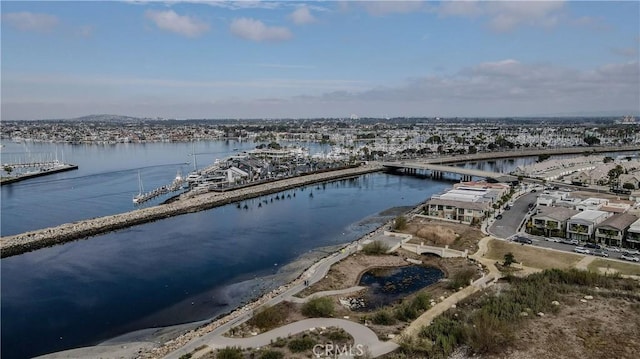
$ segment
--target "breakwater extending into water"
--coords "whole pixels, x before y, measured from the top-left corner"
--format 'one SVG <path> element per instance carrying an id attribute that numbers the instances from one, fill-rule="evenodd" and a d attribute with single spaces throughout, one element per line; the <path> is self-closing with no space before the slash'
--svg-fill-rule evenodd
<path id="1" fill-rule="evenodd" d="M 376 164 L 368 164 L 362 166 L 300 176 L 220 193 L 208 193 L 190 197 L 186 196 L 177 201 L 163 205 L 146 208 L 119 214 L 68 223 L 57 226 L 0 238 L 0 253 L 2 258 L 8 257 L 35 250 L 124 228 L 178 215 L 196 212 L 243 200 L 315 183 L 341 179 L 379 171 L 383 168 Z"/>

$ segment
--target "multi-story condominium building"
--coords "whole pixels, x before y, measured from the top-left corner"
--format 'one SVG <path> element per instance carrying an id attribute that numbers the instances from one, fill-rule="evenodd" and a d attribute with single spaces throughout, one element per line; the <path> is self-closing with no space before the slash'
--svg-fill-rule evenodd
<path id="1" fill-rule="evenodd" d="M 640 219 L 639 219 L 632 223 L 627 231 L 627 234 L 623 241 L 624 245 L 631 248 L 640 249 Z"/>
<path id="2" fill-rule="evenodd" d="M 560 207 L 539 207 L 538 213 L 532 216 L 532 222 L 531 220 L 532 228 L 539 234 L 543 234 L 548 237 L 566 237 L 566 227 L 567 221 L 575 215 L 579 213 L 579 211 L 570 208 Z"/>
<path id="3" fill-rule="evenodd" d="M 595 226 L 599 224 L 609 217 L 612 213 L 596 210 L 585 210 L 571 217 L 567 222 L 566 238 L 582 241 L 587 241 L 592 238 L 595 230 Z"/>
<path id="4" fill-rule="evenodd" d="M 612 246 L 621 246 L 627 232 L 631 225 L 639 219 L 635 216 L 630 214 L 623 213 L 621 214 L 615 214 L 606 219 L 596 226 L 595 235 L 595 243 L 603 243 Z"/>

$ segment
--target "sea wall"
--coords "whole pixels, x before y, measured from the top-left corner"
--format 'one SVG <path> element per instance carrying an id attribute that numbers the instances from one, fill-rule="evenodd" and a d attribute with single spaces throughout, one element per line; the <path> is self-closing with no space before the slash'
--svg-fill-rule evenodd
<path id="1" fill-rule="evenodd" d="M 68 223 L 57 226 L 0 238 L 0 257 L 4 258 L 34 250 L 88 237 L 136 225 L 183 214 L 201 211 L 235 202 L 278 192 L 310 184 L 333 180 L 342 179 L 382 170 L 382 166 L 375 164 L 369 164 L 356 167 L 295 177 L 224 192 L 212 192 L 194 196 L 184 195 L 178 200 L 167 204 L 150 207 L 119 214 Z"/>

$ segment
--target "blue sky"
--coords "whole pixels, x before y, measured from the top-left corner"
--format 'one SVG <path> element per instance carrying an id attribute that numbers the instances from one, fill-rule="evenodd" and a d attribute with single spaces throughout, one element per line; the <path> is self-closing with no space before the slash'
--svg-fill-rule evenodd
<path id="1" fill-rule="evenodd" d="M 284 1 L 107 1 L 57 2 L 1 1 L 1 91 L 3 120 L 66 118 L 103 113 L 162 118 L 299 118 L 365 116 L 382 117 L 405 116 L 456 116 L 465 117 L 522 116 L 585 113 L 640 113 L 640 1 L 507 1 L 491 2 L 459 1 L 314 1 L 310 2 Z"/>

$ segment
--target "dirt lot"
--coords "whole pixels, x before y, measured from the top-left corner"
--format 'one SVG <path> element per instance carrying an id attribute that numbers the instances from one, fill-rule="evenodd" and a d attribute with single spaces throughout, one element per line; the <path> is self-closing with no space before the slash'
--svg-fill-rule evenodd
<path id="1" fill-rule="evenodd" d="M 416 217 L 408 223 L 406 228 L 400 232 L 413 235 L 415 237 L 409 242 L 418 244 L 422 242 L 426 245 L 444 246 L 448 244 L 451 249 L 462 250 L 468 249 L 469 253 L 475 253 L 478 249 L 477 244 L 484 236 L 479 228 L 463 224 Z"/>
<path id="2" fill-rule="evenodd" d="M 516 333 L 517 337 L 515 347 L 502 355 L 486 356 L 491 359 L 506 358 L 521 359 L 528 358 L 585 358 L 589 359 L 610 358 L 637 358 L 640 351 L 640 302 L 627 299 L 594 296 L 594 299 L 584 303 L 578 300 L 583 297 L 578 291 L 564 296 L 561 300 L 561 309 L 557 315 L 548 315 L 525 322 L 521 330 Z"/>

